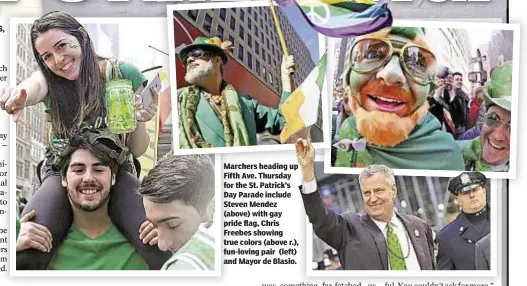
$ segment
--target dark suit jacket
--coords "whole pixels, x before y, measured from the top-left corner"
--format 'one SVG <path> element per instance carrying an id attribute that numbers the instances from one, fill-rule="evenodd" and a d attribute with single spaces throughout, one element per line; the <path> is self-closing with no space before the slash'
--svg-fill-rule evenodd
<path id="1" fill-rule="evenodd" d="M 475 266 L 476 270 L 490 270 L 490 233 L 489 233 L 475 244 Z"/>
<path id="2" fill-rule="evenodd" d="M 490 233 L 490 219 L 487 222 L 486 229 L 479 231 L 473 226 L 464 213 L 460 213 L 455 219 L 442 229 L 437 237 L 438 251 L 437 257 L 438 269 L 443 270 L 475 270 L 474 255 L 474 244 L 484 236 Z M 488 217 L 490 218 L 490 207 L 487 205 Z"/>
<path id="3" fill-rule="evenodd" d="M 353 212 L 348 212 L 338 216 L 330 209 L 325 207 L 318 191 L 311 194 L 302 194 L 306 212 L 317 236 L 330 246 L 337 250 L 343 269 L 348 270 L 389 270 L 386 240 L 382 232 L 368 215 L 363 215 Z M 398 215 L 406 228 L 422 270 L 435 270 L 434 247 L 431 229 L 424 220 L 410 215 Z"/>

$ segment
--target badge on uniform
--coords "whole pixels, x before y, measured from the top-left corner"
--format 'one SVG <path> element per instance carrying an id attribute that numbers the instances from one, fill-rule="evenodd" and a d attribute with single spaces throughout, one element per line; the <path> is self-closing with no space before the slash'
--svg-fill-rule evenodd
<path id="1" fill-rule="evenodd" d="M 418 236 L 419 238 L 420 234 L 419 230 L 414 230 L 414 234 L 417 238 Z"/>

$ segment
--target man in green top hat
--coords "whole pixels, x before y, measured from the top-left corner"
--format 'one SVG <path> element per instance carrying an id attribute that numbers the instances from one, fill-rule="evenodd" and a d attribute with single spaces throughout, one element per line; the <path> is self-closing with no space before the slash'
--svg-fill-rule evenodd
<path id="1" fill-rule="evenodd" d="M 512 86 L 512 62 L 508 61 L 494 68 L 491 73 L 491 80 L 486 93 L 485 98 L 487 109 L 484 122 L 480 136 L 472 140 L 458 141 L 464 158 L 466 170 L 473 171 L 486 171 L 505 172 L 509 170 L 510 148 L 511 114 Z"/>
<path id="2" fill-rule="evenodd" d="M 263 106 L 248 96 L 238 94 L 234 87 L 223 79 L 223 70 L 229 59 L 228 55 L 231 42 L 227 41 L 223 42 L 217 37 L 213 38 L 197 37 L 192 44 L 185 47 L 179 52 L 179 58 L 186 67 L 185 80 L 191 85 L 178 90 L 179 144 L 181 149 L 241 146 L 257 145 L 257 134 L 266 130 L 275 135 L 280 133 L 285 124 L 285 120 L 279 110 Z M 292 90 L 292 72 L 295 65 L 293 57 L 290 56 L 282 62 L 281 70 L 283 90 L 280 105 L 286 101 Z"/>
<path id="3" fill-rule="evenodd" d="M 436 64 L 435 56 L 427 47 L 424 28 L 392 27 L 371 34 L 355 38 L 351 51 L 351 66 L 346 75 L 346 83 L 349 87 L 349 104 L 353 114 L 341 126 L 339 137 L 337 159 L 335 165 L 339 167 L 365 167 L 372 164 L 382 164 L 392 168 L 407 169 L 464 170 L 461 153 L 452 136 L 440 130 L 440 123 L 428 110 L 427 96 L 431 90 Z"/>

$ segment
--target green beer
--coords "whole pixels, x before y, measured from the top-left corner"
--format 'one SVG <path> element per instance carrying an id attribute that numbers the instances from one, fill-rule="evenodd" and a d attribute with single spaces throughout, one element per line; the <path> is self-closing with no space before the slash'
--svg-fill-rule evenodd
<path id="1" fill-rule="evenodd" d="M 132 83 L 130 80 L 124 79 L 110 81 L 106 85 L 107 122 L 108 129 L 115 134 L 122 134 L 134 132 L 136 128 L 136 115 L 134 105 L 134 95 Z"/>

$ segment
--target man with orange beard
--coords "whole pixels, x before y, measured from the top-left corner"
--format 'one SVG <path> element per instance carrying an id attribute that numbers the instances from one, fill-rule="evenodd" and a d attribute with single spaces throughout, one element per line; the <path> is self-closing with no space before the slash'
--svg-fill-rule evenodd
<path id="1" fill-rule="evenodd" d="M 435 55 L 428 49 L 424 36 L 425 31 L 421 28 L 391 27 L 375 33 L 355 38 L 351 53 L 351 67 L 346 75 L 346 84 L 350 87 L 349 104 L 353 114 L 341 125 L 340 140 L 337 144 L 339 148 L 335 167 L 363 167 L 373 164 L 383 164 L 392 168 L 409 169 L 463 170 L 464 166 L 460 150 L 451 135 L 440 130 L 440 123 L 428 110 L 427 96 L 430 92 L 436 65 Z"/>

